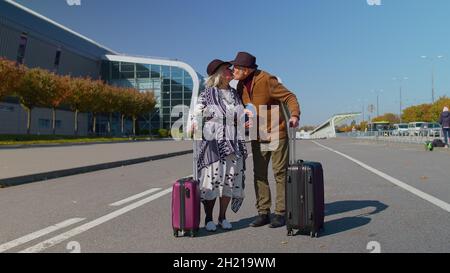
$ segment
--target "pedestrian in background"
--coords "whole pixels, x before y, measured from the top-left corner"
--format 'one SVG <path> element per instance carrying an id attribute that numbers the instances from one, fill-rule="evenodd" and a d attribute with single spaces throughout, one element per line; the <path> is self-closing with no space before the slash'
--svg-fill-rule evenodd
<path id="1" fill-rule="evenodd" d="M 450 116 L 449 109 L 447 106 L 443 108 L 443 111 L 440 116 L 439 123 L 441 124 L 444 136 L 445 147 L 448 148 L 448 141 L 450 130 Z"/>

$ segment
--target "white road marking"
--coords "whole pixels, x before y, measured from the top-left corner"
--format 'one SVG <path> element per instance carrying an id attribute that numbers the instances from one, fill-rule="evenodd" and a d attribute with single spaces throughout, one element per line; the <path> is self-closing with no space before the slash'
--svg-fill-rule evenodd
<path id="1" fill-rule="evenodd" d="M 368 165 L 349 156 L 338 151 L 323 145 L 315 141 L 311 141 L 319 146 L 344 157 L 366 169 L 371 172 L 383 178 L 397 186 L 404 189 L 417 196 L 431 203 L 448 212 L 450 212 L 450 204 L 447 203 L 433 196 L 419 190 L 401 181 L 382 172 L 372 167 L 368 166 Z"/>
<path id="2" fill-rule="evenodd" d="M 19 253 L 37 253 L 54 246 L 73 237 L 91 229 L 95 227 L 111 220 L 135 209 L 144 205 L 165 195 L 172 192 L 172 187 L 160 192 L 141 200 L 99 218 L 54 237 L 22 251 Z"/>
<path id="3" fill-rule="evenodd" d="M 74 224 L 82 221 L 86 219 L 84 218 L 73 218 L 54 225 L 48 227 L 30 234 L 4 244 L 0 245 L 0 253 L 4 252 L 8 250 L 26 243 L 46 235 Z"/>
<path id="4" fill-rule="evenodd" d="M 114 203 L 110 204 L 110 206 L 120 206 L 122 205 L 130 202 L 145 196 L 153 193 L 157 191 L 161 190 L 161 188 L 153 188 L 151 189 L 138 194 L 134 195 L 122 200 L 118 201 Z"/>

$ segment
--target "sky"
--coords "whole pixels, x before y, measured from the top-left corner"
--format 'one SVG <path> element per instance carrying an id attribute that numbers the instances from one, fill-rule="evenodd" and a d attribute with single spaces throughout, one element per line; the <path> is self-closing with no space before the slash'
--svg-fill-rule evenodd
<path id="1" fill-rule="evenodd" d="M 15 1 L 118 52 L 135 55 L 166 57 L 183 61 L 189 64 L 202 75 L 206 75 L 206 66 L 213 59 L 233 60 L 238 51 L 247 51 L 256 56 L 259 68 L 281 78 L 285 86 L 297 95 L 302 110 L 301 125 L 318 125 L 337 113 L 364 111 L 366 120 L 368 104 L 377 105 L 377 95 L 379 99 L 379 113 L 392 112 L 398 114 L 400 110 L 399 89 L 402 84 L 404 107 L 416 104 L 431 102 L 431 81 L 432 61 L 421 56 L 435 57 L 435 97 L 450 95 L 450 27 L 450 0 L 380 0 L 381 5 L 369 5 L 367 0 L 224 0 L 80 0 L 81 5 L 69 5 L 66 0 L 17 0 Z M 409 78 L 401 83 L 394 78 Z M 445 56 L 439 60 L 436 56 Z M 376 115 L 376 109 L 370 116 Z"/>

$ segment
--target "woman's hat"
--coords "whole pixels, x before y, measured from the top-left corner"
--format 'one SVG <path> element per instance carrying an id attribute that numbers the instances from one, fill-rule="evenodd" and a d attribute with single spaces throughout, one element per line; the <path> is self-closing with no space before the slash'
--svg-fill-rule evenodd
<path id="1" fill-rule="evenodd" d="M 230 62 L 232 65 L 246 67 L 255 69 L 259 66 L 256 63 L 256 57 L 246 52 L 239 52 L 234 60 Z"/>
<path id="2" fill-rule="evenodd" d="M 225 65 L 227 65 L 229 68 L 232 64 L 230 62 L 226 62 L 218 59 L 216 59 L 211 62 L 210 63 L 207 67 L 207 72 L 208 76 L 210 76 L 216 73 L 220 66 Z"/>

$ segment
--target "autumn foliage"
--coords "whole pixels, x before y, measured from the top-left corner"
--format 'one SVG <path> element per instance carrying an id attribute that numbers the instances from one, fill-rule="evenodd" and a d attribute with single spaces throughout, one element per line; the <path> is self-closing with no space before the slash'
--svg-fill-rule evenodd
<path id="1" fill-rule="evenodd" d="M 13 96 L 18 98 L 22 106 L 26 111 L 28 115 L 27 132 L 30 132 L 32 110 L 36 107 L 44 107 L 52 109 L 53 132 L 55 132 L 56 109 L 64 106 L 70 109 L 74 112 L 74 118 L 75 122 L 74 131 L 76 135 L 78 131 L 78 114 L 81 112 L 92 113 L 94 118 L 93 127 L 93 132 L 95 132 L 95 119 L 98 114 L 105 114 L 120 113 L 122 120 L 122 134 L 123 132 L 123 119 L 127 117 L 132 118 L 134 123 L 139 116 L 151 112 L 156 104 L 156 99 L 152 91 L 140 92 L 135 89 L 110 86 L 99 80 L 93 80 L 89 78 L 75 78 L 68 76 L 60 76 L 46 70 L 38 68 L 28 69 L 23 66 L 7 60 L 0 58 L 0 101 L 7 96 Z"/>
<path id="2" fill-rule="evenodd" d="M 434 122 L 438 121 L 440 115 L 445 105 L 446 106 L 450 106 L 450 98 L 444 96 L 440 98 L 432 104 L 423 104 L 409 107 L 404 110 L 402 117 L 404 122 L 424 121 L 425 122 Z"/>

